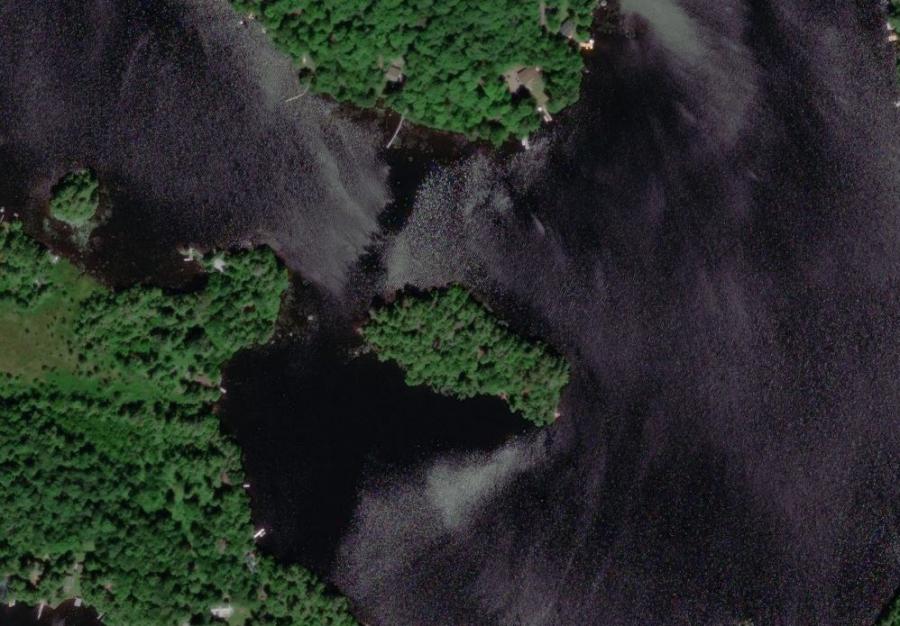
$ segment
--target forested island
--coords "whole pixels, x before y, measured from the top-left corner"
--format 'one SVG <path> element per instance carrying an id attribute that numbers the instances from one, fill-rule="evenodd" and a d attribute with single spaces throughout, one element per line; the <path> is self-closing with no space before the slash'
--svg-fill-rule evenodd
<path id="1" fill-rule="evenodd" d="M 589 44 L 592 15 L 598 0 L 503 0 L 498 2 L 413 0 L 405 2 L 386 0 L 340 0 L 318 3 L 293 0 L 231 0 L 237 11 L 259 21 L 277 46 L 293 58 L 307 88 L 362 107 L 385 106 L 405 116 L 408 120 L 433 128 L 457 132 L 496 143 L 527 137 L 546 119 L 577 100 L 583 66 L 578 47 Z"/>
<path id="2" fill-rule="evenodd" d="M 266 341 L 271 336 L 288 275 L 268 249 L 197 257 L 207 274 L 206 286 L 200 292 L 176 295 L 142 285 L 114 293 L 30 239 L 18 222 L 0 222 L 0 405 L 6 421 L 0 444 L 0 483 L 7 495 L 0 537 L 0 567 L 7 601 L 52 606 L 76 596 L 101 613 L 106 624 L 132 626 L 214 622 L 219 614 L 233 624 L 354 625 L 345 600 L 326 593 L 323 584 L 300 567 L 279 565 L 256 550 L 239 450 L 222 431 L 210 405 L 227 390 L 220 388 L 221 366 L 238 350 Z"/>

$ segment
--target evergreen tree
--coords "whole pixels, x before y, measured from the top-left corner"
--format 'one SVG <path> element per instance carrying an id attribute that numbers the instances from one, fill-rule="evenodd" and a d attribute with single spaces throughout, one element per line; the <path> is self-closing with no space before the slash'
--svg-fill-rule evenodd
<path id="1" fill-rule="evenodd" d="M 391 305 L 371 312 L 370 321 L 361 329 L 365 340 L 382 360 L 395 360 L 405 371 L 409 385 L 427 385 L 442 393 L 462 398 L 484 395 L 496 395 L 504 398 L 512 408 L 537 425 L 547 424 L 554 419 L 562 389 L 568 381 L 568 366 L 564 359 L 551 353 L 546 346 L 520 338 L 461 287 L 453 286 L 446 290 L 436 290 L 422 297 L 404 295 Z"/>
<path id="2" fill-rule="evenodd" d="M 50 207 L 51 216 L 74 226 L 79 226 L 86 223 L 94 216 L 99 204 L 99 185 L 96 177 L 90 170 L 78 170 L 67 175 L 54 187 Z"/>
<path id="3" fill-rule="evenodd" d="M 237 10 L 260 20 L 275 43 L 292 57 L 314 90 L 367 108 L 380 103 L 421 124 L 499 143 L 511 137 L 524 137 L 541 124 L 534 97 L 514 98 L 504 81 L 503 73 L 515 68 L 541 67 L 543 96 L 547 98 L 546 109 L 553 114 L 577 100 L 583 63 L 576 45 L 560 32 L 570 33 L 575 40 L 587 38 L 596 0 L 497 0 L 489 2 L 474 0 L 334 0 L 325 3 L 306 0 L 231 0 Z M 402 82 L 392 82 L 400 73 Z"/>

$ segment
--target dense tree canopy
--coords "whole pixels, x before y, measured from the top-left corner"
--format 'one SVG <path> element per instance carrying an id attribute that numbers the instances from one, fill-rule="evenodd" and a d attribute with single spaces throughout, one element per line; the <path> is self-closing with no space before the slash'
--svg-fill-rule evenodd
<path id="1" fill-rule="evenodd" d="M 510 137 L 524 137 L 537 128 L 540 122 L 534 97 L 513 98 L 502 75 L 517 68 L 540 68 L 541 79 L 533 85 L 547 96 L 546 109 L 553 114 L 578 99 L 582 62 L 576 45 L 566 39 L 587 39 L 595 0 L 390 0 L 333 0 L 325 3 L 306 0 L 231 0 L 237 10 L 260 20 L 276 44 L 292 56 L 314 90 L 364 107 L 381 103 L 424 125 L 500 142 Z"/>
<path id="2" fill-rule="evenodd" d="M 551 353 L 544 345 L 519 338 L 460 286 L 454 286 L 446 290 L 436 290 L 424 296 L 403 295 L 393 304 L 371 312 L 371 319 L 362 329 L 364 338 L 382 360 L 395 360 L 405 371 L 408 384 L 425 384 L 440 392 L 463 398 L 479 395 L 497 395 L 506 399 L 511 408 L 539 426 L 554 420 L 562 389 L 568 381 L 568 366 L 564 359 Z"/>
<path id="3" fill-rule="evenodd" d="M 64 176 L 54 188 L 50 206 L 51 215 L 55 218 L 75 226 L 85 224 L 94 216 L 99 204 L 99 185 L 96 177 L 90 170 L 79 170 Z"/>
<path id="4" fill-rule="evenodd" d="M 5 580 L 10 601 L 56 604 L 75 595 L 99 610 L 109 626 L 171 626 L 212 623 L 214 607 L 231 607 L 230 624 L 348 626 L 354 624 L 344 600 L 329 595 L 310 573 L 298 567 L 282 567 L 255 552 L 248 499 L 244 489 L 239 450 L 221 431 L 208 403 L 220 396 L 220 367 L 239 349 L 268 340 L 288 278 L 269 251 L 254 251 L 202 261 L 208 273 L 208 285 L 197 293 L 173 295 L 145 286 L 112 293 L 27 238 L 18 224 L 0 223 L 0 444 L 0 488 L 5 495 L 0 518 L 0 580 Z"/>

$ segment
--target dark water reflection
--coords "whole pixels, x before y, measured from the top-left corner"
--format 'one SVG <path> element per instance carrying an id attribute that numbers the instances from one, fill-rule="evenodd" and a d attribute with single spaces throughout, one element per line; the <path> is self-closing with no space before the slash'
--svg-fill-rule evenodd
<path id="1" fill-rule="evenodd" d="M 0 606 L 0 625 L 5 626 L 100 626 L 101 622 L 97 617 L 97 613 L 94 609 L 83 606 L 77 608 L 72 600 L 63 603 L 55 609 L 44 608 L 38 620 L 38 608 L 18 604 L 12 607 Z"/>
<path id="2" fill-rule="evenodd" d="M 496 398 L 478 398 L 461 401 L 439 395 L 424 387 L 407 387 L 398 366 L 378 362 L 371 354 L 347 360 L 341 357 L 326 338 L 307 342 L 273 346 L 240 354 L 227 368 L 225 377 L 228 393 L 221 407 L 224 424 L 236 437 L 244 453 L 245 468 L 251 483 L 254 523 L 269 530 L 260 544 L 282 561 L 298 562 L 324 575 L 332 565 L 334 551 L 350 521 L 362 481 L 403 472 L 442 452 L 492 450 L 512 436 L 530 429 L 525 420 L 509 411 L 505 403 Z"/>

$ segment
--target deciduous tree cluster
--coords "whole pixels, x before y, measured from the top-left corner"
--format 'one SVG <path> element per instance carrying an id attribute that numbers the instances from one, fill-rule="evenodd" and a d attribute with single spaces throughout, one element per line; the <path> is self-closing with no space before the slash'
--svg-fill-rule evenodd
<path id="1" fill-rule="evenodd" d="M 72 360 L 47 359 L 38 376 L 25 376 L 16 359 L 0 357 L 0 490 L 4 495 L 0 525 L 0 577 L 8 589 L 8 600 L 55 605 L 66 598 L 79 597 L 102 613 L 108 626 L 173 626 L 214 623 L 212 608 L 231 607 L 230 625 L 353 626 L 345 600 L 328 594 L 314 575 L 298 567 L 283 567 L 255 551 L 248 498 L 244 489 L 239 450 L 221 431 L 208 403 L 219 396 L 220 368 L 237 350 L 269 339 L 288 278 L 270 251 L 255 250 L 204 263 L 209 275 L 205 290 L 175 296 L 143 285 L 115 293 L 78 274 L 65 260 L 56 260 L 24 234 L 18 224 L 0 224 L 0 317 L 6 337 L 23 327 L 36 334 L 35 318 L 53 327 L 43 331 L 67 343 Z M 46 307 L 66 309 L 65 315 L 43 315 Z"/>
<path id="2" fill-rule="evenodd" d="M 564 359 L 551 353 L 545 345 L 520 338 L 460 286 L 453 286 L 446 290 L 435 290 L 424 296 L 404 295 L 391 305 L 372 311 L 370 320 L 362 329 L 364 338 L 382 360 L 394 360 L 405 370 L 407 382 L 412 385 L 427 385 L 442 393 L 462 398 L 485 394 L 504 397 L 512 408 L 537 425 L 547 424 L 554 419 L 562 389 L 568 381 L 569 369 Z"/>
<path id="3" fill-rule="evenodd" d="M 54 188 L 50 206 L 51 215 L 55 218 L 75 226 L 86 224 L 95 214 L 99 204 L 99 184 L 95 175 L 90 170 L 84 169 L 70 173 L 61 179 Z"/>
<path id="4" fill-rule="evenodd" d="M 878 626 L 900 626 L 900 595 L 898 595 L 890 605 L 880 621 L 879 621 Z"/>
<path id="5" fill-rule="evenodd" d="M 292 56 L 314 90 L 367 108 L 381 103 L 418 123 L 499 143 L 511 137 L 525 137 L 539 126 L 541 120 L 532 97 L 512 97 L 502 74 L 514 68 L 540 67 L 548 112 L 554 113 L 577 100 L 583 64 L 575 40 L 587 38 L 595 0 L 386 0 L 332 0 L 324 3 L 307 0 L 231 0 L 238 11 L 260 20 L 276 44 Z"/>

